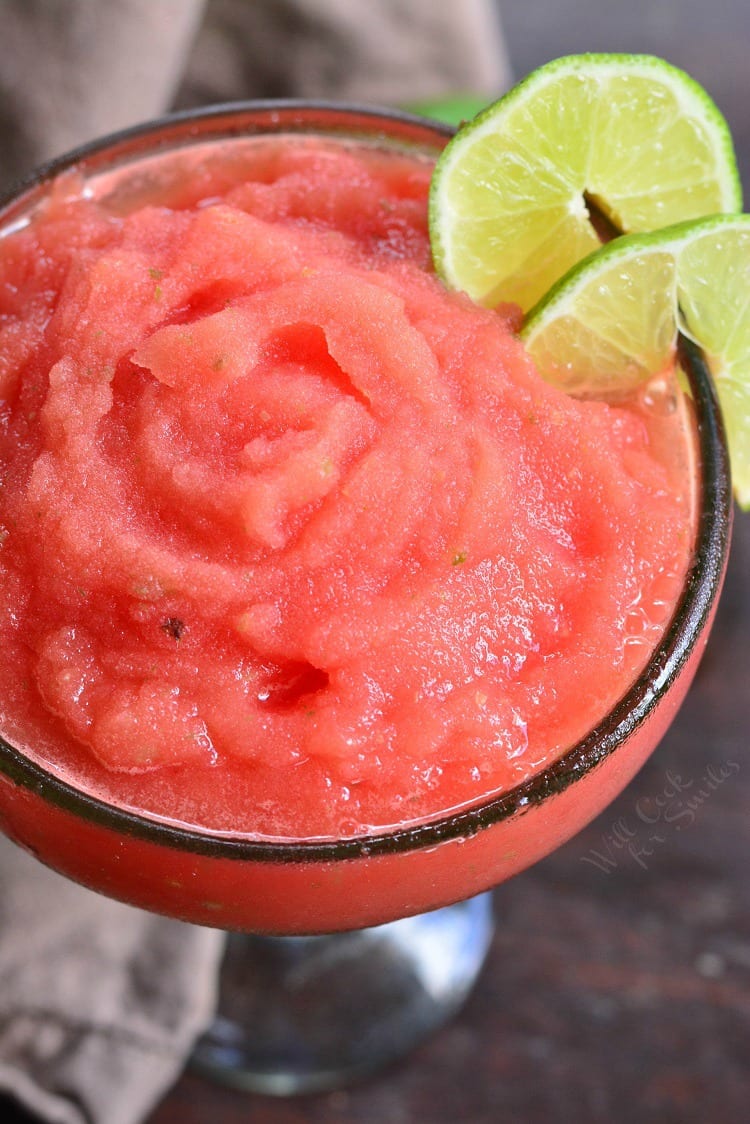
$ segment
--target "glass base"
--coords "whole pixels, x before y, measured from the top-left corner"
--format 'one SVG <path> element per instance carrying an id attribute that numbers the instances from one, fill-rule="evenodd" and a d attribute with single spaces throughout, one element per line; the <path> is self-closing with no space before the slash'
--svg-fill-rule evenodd
<path id="1" fill-rule="evenodd" d="M 450 1018 L 465 1000 L 485 960 L 492 934 L 492 895 L 487 893 L 466 901 L 418 916 L 359 931 L 313 937 L 265 937 L 230 934 L 222 968 L 218 1014 L 212 1027 L 198 1042 L 191 1063 L 204 1074 L 236 1087 L 275 1095 L 290 1095 L 341 1087 L 403 1055 Z"/>

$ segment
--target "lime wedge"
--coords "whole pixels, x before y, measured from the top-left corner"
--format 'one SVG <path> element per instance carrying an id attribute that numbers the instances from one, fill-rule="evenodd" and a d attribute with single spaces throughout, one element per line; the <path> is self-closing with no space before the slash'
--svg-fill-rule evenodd
<path id="1" fill-rule="evenodd" d="M 721 215 L 675 225 L 653 233 L 624 236 L 606 245 L 575 266 L 531 311 L 520 334 L 541 375 L 573 394 L 598 398 L 621 394 L 664 368 L 674 359 L 679 331 L 700 346 L 714 379 L 726 425 L 735 490 L 740 505 L 750 508 L 750 215 Z"/>
<path id="2" fill-rule="evenodd" d="M 510 300 L 528 310 L 573 264 L 600 245 L 602 224 L 609 234 L 646 231 L 705 215 L 742 210 L 741 189 L 730 133 L 725 120 L 704 90 L 682 71 L 652 56 L 592 54 L 560 58 L 538 69 L 457 132 L 439 158 L 432 181 L 429 214 L 434 266 L 445 282 L 489 307 Z"/>

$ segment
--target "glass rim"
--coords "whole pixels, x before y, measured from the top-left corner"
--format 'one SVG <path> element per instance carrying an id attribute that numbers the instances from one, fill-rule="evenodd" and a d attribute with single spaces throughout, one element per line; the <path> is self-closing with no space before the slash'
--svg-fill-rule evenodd
<path id="1" fill-rule="evenodd" d="M 405 142 L 446 143 L 457 130 L 449 124 L 401 109 L 360 102 L 329 99 L 279 98 L 232 101 L 176 111 L 112 132 L 76 147 L 44 162 L 11 184 L 0 193 L 0 219 L 4 219 L 4 212 L 15 204 L 28 208 L 30 196 L 68 169 L 75 167 L 93 175 L 101 158 L 109 168 L 115 159 L 126 160 L 175 150 L 212 137 L 221 138 L 278 133 L 281 117 L 287 130 L 309 131 L 311 115 L 318 119 L 317 129 L 352 136 L 352 120 L 360 121 L 364 135 L 377 135 L 378 131 L 392 141 L 394 125 L 398 127 Z M 252 119 L 253 134 L 247 133 L 247 119 Z M 162 148 L 150 146 L 157 134 Z M 213 130 L 197 132 L 211 126 Z"/>
<path id="2" fill-rule="evenodd" d="M 712 614 L 721 585 L 729 547 L 732 507 L 729 459 L 721 413 L 707 364 L 698 347 L 681 337 L 681 353 L 695 408 L 700 480 L 693 559 L 671 621 L 640 674 L 620 699 L 584 737 L 530 778 L 513 787 L 457 809 L 440 812 L 421 823 L 378 829 L 369 834 L 342 838 L 276 839 L 190 826 L 118 806 L 91 795 L 45 769 L 0 736 L 0 770 L 12 783 L 31 791 L 50 804 L 88 822 L 154 844 L 209 857 L 260 863 L 333 862 L 420 850 L 467 837 L 558 796 L 624 745 L 661 701 L 690 658 Z M 281 123 L 287 129 L 353 136 L 352 123 L 358 122 L 364 135 L 442 146 L 454 132 L 451 126 L 403 111 L 356 103 L 292 99 L 227 103 L 174 113 L 102 137 L 42 165 L 0 198 L 0 223 L 14 210 L 28 210 L 47 183 L 74 165 L 93 175 L 100 160 L 104 167 L 206 141 L 279 132 Z M 163 148 L 152 146 L 156 136 Z"/>

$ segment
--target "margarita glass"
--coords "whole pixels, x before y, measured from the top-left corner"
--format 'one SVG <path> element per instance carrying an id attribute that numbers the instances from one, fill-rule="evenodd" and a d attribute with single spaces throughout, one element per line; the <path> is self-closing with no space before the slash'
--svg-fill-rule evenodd
<path id="1" fill-rule="evenodd" d="M 91 888 L 134 905 L 190 922 L 256 936 L 231 938 L 228 963 L 243 984 L 226 989 L 220 1021 L 198 1050 L 200 1064 L 248 1087 L 285 1092 L 326 1087 L 371 1068 L 403 1050 L 450 1014 L 470 988 L 488 947 L 492 924 L 486 891 L 545 856 L 576 833 L 614 799 L 654 749 L 681 703 L 705 645 L 725 569 L 731 525 L 731 491 L 722 423 L 707 370 L 698 352 L 684 348 L 693 405 L 696 525 L 694 553 L 674 615 L 640 674 L 616 705 L 580 741 L 520 785 L 416 823 L 343 838 L 269 839 L 199 828 L 103 800 L 0 738 L 0 824 L 6 834 L 49 866 Z M 0 220 L 5 231 L 22 226 L 59 173 L 75 166 L 90 193 L 126 208 L 151 191 L 155 156 L 161 171 L 197 145 L 223 145 L 242 137 L 297 133 L 365 140 L 409 152 L 436 156 L 452 130 L 410 115 L 328 104 L 280 102 L 231 106 L 175 116 L 104 139 L 43 168 L 5 203 Z M 241 1009 L 250 983 L 254 989 L 249 1008 Z M 332 1002 L 332 987 L 350 1001 Z M 320 1005 L 313 1016 L 307 1007 L 311 996 Z M 242 1031 L 243 1018 L 253 1029 L 248 1038 Z"/>

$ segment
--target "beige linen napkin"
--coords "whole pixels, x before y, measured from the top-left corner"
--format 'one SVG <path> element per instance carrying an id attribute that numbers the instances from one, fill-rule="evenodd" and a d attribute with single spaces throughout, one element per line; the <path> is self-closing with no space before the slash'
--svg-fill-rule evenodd
<path id="1" fill-rule="evenodd" d="M 2 0 L 0 19 L 0 180 L 7 184 L 49 158 L 96 137 L 163 113 L 166 109 L 241 98 L 296 97 L 339 98 L 393 105 L 457 94 L 497 95 L 509 83 L 509 67 L 500 25 L 498 0 L 461 0 L 456 4 L 429 0 L 224 0 Z"/>
<path id="2" fill-rule="evenodd" d="M 39 163 L 95 137 L 157 115 L 170 108 L 237 98 L 301 96 L 340 98 L 393 104 L 463 93 L 493 96 L 508 83 L 508 70 L 494 0 L 463 0 L 455 4 L 418 0 L 130 0 L 2 0 L 0 28 L 0 192 Z M 0 839 L 0 1087 L 45 1120 L 59 1124 L 138 1124 L 177 1076 L 213 1010 L 221 934 L 154 917 L 107 900 L 67 882 Z"/>
<path id="3" fill-rule="evenodd" d="M 217 969 L 224 942 L 221 932 L 182 924 L 114 902 L 72 883 L 48 869 L 5 839 L 0 838 L 0 1088 L 14 1095 L 26 1108 L 55 1124 L 131 1124 L 144 1118 L 180 1073 L 195 1040 L 209 1022 L 215 1008 Z"/>

